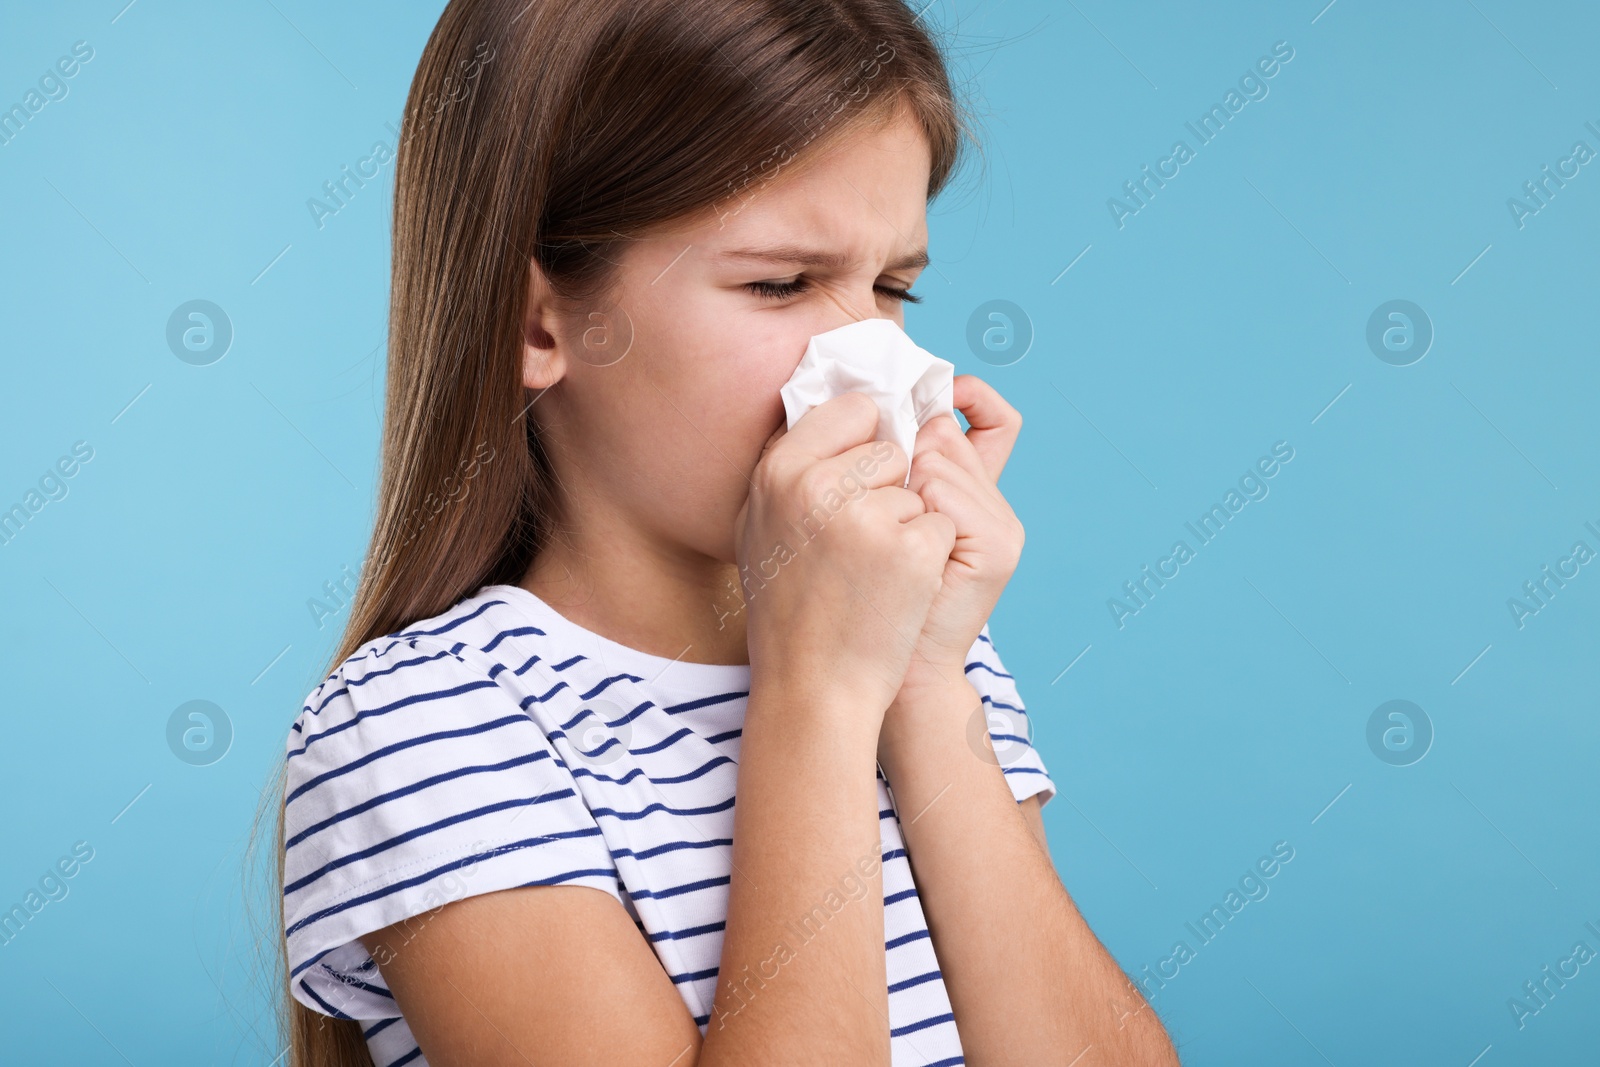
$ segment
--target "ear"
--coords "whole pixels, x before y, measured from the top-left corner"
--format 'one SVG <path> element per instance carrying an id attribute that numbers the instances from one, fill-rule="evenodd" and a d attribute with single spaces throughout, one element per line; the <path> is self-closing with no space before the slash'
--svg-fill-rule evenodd
<path id="1" fill-rule="evenodd" d="M 527 305 L 523 320 L 522 375 L 524 387 L 532 389 L 545 389 L 563 377 L 566 371 L 565 345 L 561 340 L 553 292 L 539 265 L 530 259 Z"/>

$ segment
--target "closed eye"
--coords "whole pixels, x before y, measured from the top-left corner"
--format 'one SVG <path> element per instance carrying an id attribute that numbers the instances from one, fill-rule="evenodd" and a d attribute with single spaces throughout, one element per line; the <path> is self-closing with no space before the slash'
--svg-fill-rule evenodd
<path id="1" fill-rule="evenodd" d="M 810 290 L 810 285 L 802 275 L 791 282 L 780 283 L 767 281 L 746 283 L 745 288 L 765 298 L 779 300 Z M 891 286 L 877 285 L 873 288 L 878 293 L 903 302 L 920 303 L 922 298 L 908 290 Z"/>

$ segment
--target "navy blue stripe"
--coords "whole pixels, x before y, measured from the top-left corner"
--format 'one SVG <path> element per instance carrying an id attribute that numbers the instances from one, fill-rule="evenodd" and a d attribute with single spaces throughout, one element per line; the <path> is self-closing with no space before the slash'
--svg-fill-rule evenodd
<path id="1" fill-rule="evenodd" d="M 354 988 L 360 989 L 385 999 L 394 1000 L 391 991 L 379 986 L 344 976 L 325 963 L 321 967 L 342 984 Z"/>
<path id="2" fill-rule="evenodd" d="M 740 766 L 724 755 L 717 755 L 686 774 L 670 774 L 660 777 L 651 777 L 650 781 L 659 785 L 680 782 L 690 782 L 724 763 L 733 763 L 733 766 Z M 573 766 L 573 778 L 582 774 L 599 782 L 610 782 L 614 785 L 625 785 L 645 772 L 645 768 L 637 766 L 622 777 L 612 777 L 608 774 L 601 774 L 582 766 Z M 637 749 L 629 749 L 629 752 L 637 752 Z"/>
<path id="3" fill-rule="evenodd" d="M 300 986 L 303 991 L 322 1008 L 325 1013 L 335 1018 L 350 1020 L 352 1017 L 336 1009 L 315 992 L 306 981 L 302 980 Z"/>
<path id="4" fill-rule="evenodd" d="M 725 920 L 681 930 L 668 930 L 652 934 L 646 933 L 647 941 L 654 942 L 668 940 L 682 940 L 724 930 L 726 926 Z"/>
<path id="5" fill-rule="evenodd" d="M 473 611 L 432 630 L 405 630 L 393 636 L 404 638 L 420 636 L 433 636 L 449 631 L 481 615 L 490 607 L 497 605 L 503 605 L 507 602 L 500 600 L 491 600 L 485 602 Z"/>
<path id="6" fill-rule="evenodd" d="M 714 757 L 698 768 L 682 775 L 654 777 L 650 780 L 658 784 L 665 783 L 680 783 L 692 781 L 704 775 L 717 766 L 724 764 L 737 765 L 733 760 L 725 756 L 719 755 Z"/>
<path id="7" fill-rule="evenodd" d="M 670 975 L 671 981 L 675 984 L 679 984 L 717 977 L 719 968 L 714 967 L 707 970 L 687 973 L 680 975 Z"/>
<path id="8" fill-rule="evenodd" d="M 410 738 L 371 752 L 356 760 L 332 769 L 303 783 L 289 794 L 285 801 L 286 805 L 315 786 L 358 769 L 395 752 L 440 740 L 483 733 L 509 725 L 528 722 L 527 717 L 521 712 L 487 723 Z"/>
<path id="9" fill-rule="evenodd" d="M 552 699 L 555 694 L 570 687 L 565 680 L 559 681 L 542 695 L 530 695 L 519 702 L 519 706 L 525 711 L 532 704 L 544 703 Z"/>
<path id="10" fill-rule="evenodd" d="M 749 697 L 748 691 L 738 691 L 719 694 L 662 708 L 667 713 L 673 715 L 737 699 Z"/>
<path id="11" fill-rule="evenodd" d="M 988 671 L 997 677 L 1014 680 L 1013 675 L 995 669 L 987 664 L 980 661 L 975 661 L 966 665 L 964 669 L 964 673 L 969 673 L 976 669 L 981 668 Z"/>
<path id="12" fill-rule="evenodd" d="M 608 868 L 606 869 L 592 868 L 565 872 L 544 878 L 522 883 L 518 887 L 529 887 L 553 885 L 558 885 L 577 877 L 593 876 L 597 875 L 616 879 L 616 870 Z"/>
<path id="13" fill-rule="evenodd" d="M 564 789 L 532 799 L 519 797 L 498 802 L 444 818 L 400 834 L 361 850 L 345 854 L 285 887 L 285 896 L 350 863 L 364 859 L 398 845 L 443 828 L 499 811 L 554 801 L 576 795 L 571 789 Z M 546 836 L 553 839 L 599 835 L 597 828 L 552 833 Z"/>
<path id="14" fill-rule="evenodd" d="M 938 980 L 942 981 L 942 973 L 939 969 L 935 970 L 888 985 L 888 992 L 892 994 L 930 981 Z"/>
<path id="15" fill-rule="evenodd" d="M 954 1022 L 953 1013 L 947 1012 L 920 1021 L 896 1028 L 891 1028 L 890 1037 L 899 1037 L 946 1022 Z"/>
<path id="16" fill-rule="evenodd" d="M 656 706 L 652 701 L 646 700 L 632 710 L 626 713 L 620 718 L 610 725 L 615 726 L 630 723 L 641 716 L 649 709 Z"/>
<path id="17" fill-rule="evenodd" d="M 886 941 L 885 946 L 886 950 L 891 950 L 921 939 L 929 939 L 931 935 L 927 929 L 921 929 Z"/>
<path id="18" fill-rule="evenodd" d="M 400 1016 L 394 1016 L 380 1021 L 367 1029 L 363 1030 L 363 1038 L 369 1038 L 390 1026 L 399 1021 Z"/>
<path id="19" fill-rule="evenodd" d="M 512 673 L 519 677 L 542 658 L 536 653 L 528 658 L 522 667 L 514 669 Z"/>
<path id="20" fill-rule="evenodd" d="M 636 767 L 620 778 L 616 778 L 602 774 L 581 766 L 569 768 L 571 774 L 575 777 L 582 775 L 593 778 L 596 780 L 618 785 L 625 784 L 633 779 L 646 773 L 642 767 Z"/>
<path id="21" fill-rule="evenodd" d="M 414 886 L 425 883 L 441 873 L 473 864 L 491 856 L 507 854 L 512 851 L 535 846 L 550 841 L 549 835 L 541 835 L 464 857 L 404 881 L 393 883 L 373 892 L 341 902 L 306 917 L 285 930 L 286 938 L 304 928 L 345 910 L 365 904 Z M 526 886 L 557 884 L 576 878 L 590 876 L 617 878 L 615 869 L 580 868 L 522 884 Z M 322 955 L 300 964 L 289 977 L 294 978 Z"/>
<path id="22" fill-rule="evenodd" d="M 628 722 L 632 718 L 642 711 L 652 706 L 651 701 L 645 701 L 632 712 L 626 713 L 616 720 L 605 720 L 591 707 L 581 707 L 572 718 L 564 722 L 557 723 L 557 730 L 568 731 L 587 717 L 592 718 L 608 728 L 614 728 Z M 589 697 L 582 697 L 586 702 Z"/>
<path id="23" fill-rule="evenodd" d="M 545 631 L 533 626 L 522 626 L 499 632 L 489 643 L 480 649 L 483 653 L 490 653 L 500 644 L 509 637 L 534 635 L 539 636 L 545 636 Z"/>
<path id="24" fill-rule="evenodd" d="M 370 672 L 355 680 L 347 681 L 347 689 L 362 685 L 375 678 L 393 674 L 403 668 L 435 661 L 442 658 L 449 657 L 454 658 L 452 653 L 446 650 L 442 650 L 433 654 L 399 662 L 390 667 Z"/>
<path id="25" fill-rule="evenodd" d="M 574 740 L 569 737 L 578 756 L 587 761 L 592 761 L 602 753 L 612 746 L 622 747 L 622 741 L 615 737 L 609 737 L 593 750 L 585 750 Z M 560 736 L 568 736 L 563 732 Z M 552 737 L 556 736 L 553 732 Z"/>
<path id="26" fill-rule="evenodd" d="M 581 695 L 581 699 L 586 700 L 592 699 L 604 691 L 616 682 L 625 680 L 636 683 L 644 681 L 643 679 L 635 675 L 624 673 L 606 677 L 589 690 Z"/>
<path id="27" fill-rule="evenodd" d="M 418 704 L 447 699 L 485 688 L 498 688 L 495 682 L 486 679 L 469 682 L 444 690 L 413 694 L 399 699 L 388 704 L 358 712 L 355 716 L 308 739 L 302 749 L 290 753 L 288 758 L 305 753 L 310 744 L 348 729 L 365 720 Z"/>
<path id="28" fill-rule="evenodd" d="M 671 746 L 684 737 L 692 735 L 693 731 L 683 728 L 652 746 L 630 750 L 635 754 L 648 754 L 660 751 Z"/>
<path id="29" fill-rule="evenodd" d="M 591 808 L 593 816 L 608 815 L 626 821 L 632 821 L 644 818 L 655 811 L 662 811 L 676 815 L 694 815 L 709 814 L 725 810 L 733 806 L 736 797 L 730 797 L 725 801 L 704 807 L 692 808 L 676 808 L 660 803 L 652 803 L 636 812 L 627 812 L 607 807 Z"/>
<path id="30" fill-rule="evenodd" d="M 412 1051 L 386 1065 L 386 1067 L 403 1067 L 403 1065 L 410 1063 L 421 1056 L 421 1050 L 419 1046 L 414 1047 Z"/>
<path id="31" fill-rule="evenodd" d="M 313 711 L 308 704 L 304 710 L 308 711 L 314 716 L 318 716 L 335 697 L 348 693 L 348 685 L 342 685 L 337 689 L 326 697 Z M 342 674 L 334 676 L 342 678 Z"/>
<path id="32" fill-rule="evenodd" d="M 1024 708 L 1012 705 L 996 700 L 990 696 L 985 694 L 980 694 L 980 698 L 983 703 L 991 704 L 992 706 L 1015 712 L 1026 716 L 1026 712 Z"/>
<path id="33" fill-rule="evenodd" d="M 712 848 L 732 845 L 732 838 L 719 838 L 695 841 L 672 841 L 640 851 L 625 848 L 613 850 L 613 857 L 631 856 L 640 861 L 673 851 L 689 848 Z"/>
<path id="34" fill-rule="evenodd" d="M 415 642 L 404 636 L 394 634 L 386 635 L 389 639 L 389 643 L 381 648 L 377 647 L 377 642 L 383 638 L 375 639 L 356 651 L 341 664 L 335 673 L 341 672 L 346 668 L 361 660 L 370 658 L 381 659 L 395 648 L 403 644 L 415 650 L 417 647 Z"/>
<path id="35" fill-rule="evenodd" d="M 306 838 L 338 822 L 369 810 L 383 803 L 408 795 L 437 784 L 474 774 L 504 770 L 545 759 L 553 758 L 549 752 L 541 751 L 528 755 L 516 757 L 497 764 L 467 766 L 422 779 L 414 783 L 371 798 L 363 803 L 341 811 L 299 832 L 285 842 L 285 849 L 291 848 Z"/>
<path id="36" fill-rule="evenodd" d="M 635 899 L 665 899 L 722 885 L 730 885 L 731 876 L 720 876 L 689 883 L 657 891 L 645 890 L 630 890 L 630 895 Z"/>

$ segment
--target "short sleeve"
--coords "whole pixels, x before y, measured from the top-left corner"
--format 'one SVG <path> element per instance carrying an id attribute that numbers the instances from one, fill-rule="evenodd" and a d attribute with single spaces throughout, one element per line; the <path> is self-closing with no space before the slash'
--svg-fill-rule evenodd
<path id="1" fill-rule="evenodd" d="M 1016 800 L 1020 802 L 1036 794 L 1041 794 L 1041 808 L 1056 794 L 1056 788 L 1041 757 L 1032 742 L 1031 724 L 1012 675 L 1006 671 L 990 637 L 989 627 L 986 623 L 969 652 L 965 668 L 966 677 L 981 696 L 995 753 Z"/>
<path id="2" fill-rule="evenodd" d="M 357 937 L 468 896 L 527 885 L 588 885 L 622 899 L 618 873 L 599 827 L 566 765 L 526 707 L 536 696 L 521 696 L 503 674 L 460 658 L 460 646 L 431 645 L 416 637 L 389 637 L 348 660 L 311 694 L 287 738 L 284 828 L 284 915 L 291 988 L 298 1001 L 338 1018 L 381 1019 L 401 1016 L 378 966 Z"/>

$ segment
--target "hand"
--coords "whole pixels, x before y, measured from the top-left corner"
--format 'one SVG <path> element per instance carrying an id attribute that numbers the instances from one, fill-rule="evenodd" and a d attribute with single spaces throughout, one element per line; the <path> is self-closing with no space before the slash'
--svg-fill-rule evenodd
<path id="1" fill-rule="evenodd" d="M 751 489 L 735 521 L 735 548 L 749 614 L 747 633 L 753 684 L 800 688 L 824 713 L 823 727 L 856 729 L 867 742 L 877 735 L 881 717 L 906 675 L 918 632 L 938 591 L 956 535 L 953 517 L 931 514 L 917 492 L 903 486 L 911 459 L 893 442 L 873 440 L 879 412 L 864 394 L 852 392 L 833 397 L 798 420 L 791 432 L 780 425 L 768 441 L 751 475 Z M 849 694 L 850 708 L 836 708 L 839 693 Z M 844 714 L 851 720 L 841 725 L 826 717 Z"/>
<path id="2" fill-rule="evenodd" d="M 954 416 L 933 418 L 917 432 L 908 488 L 919 494 L 928 510 L 949 516 L 956 526 L 956 540 L 943 571 L 941 587 L 930 607 L 896 703 L 927 689 L 963 682 L 966 657 L 1019 562 L 1025 530 L 996 484 L 1020 431 L 1022 416 L 989 385 L 973 375 L 959 375 L 953 381 L 953 403 L 966 416 L 971 428 L 963 435 Z"/>

